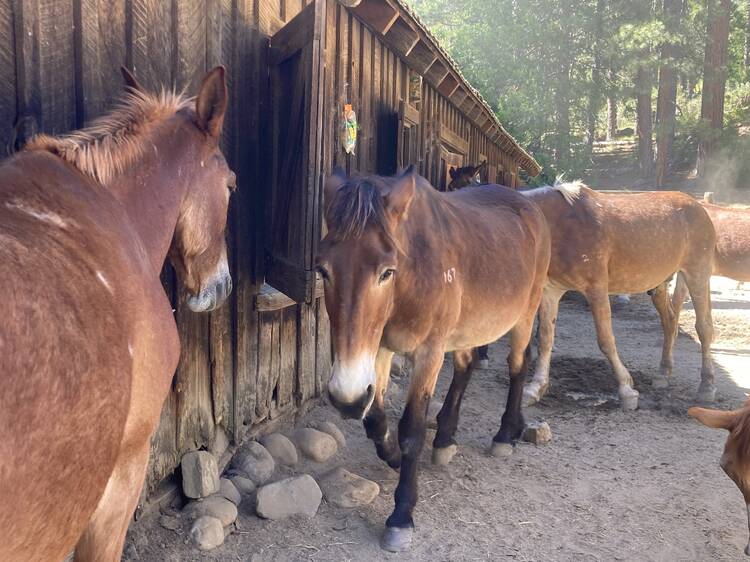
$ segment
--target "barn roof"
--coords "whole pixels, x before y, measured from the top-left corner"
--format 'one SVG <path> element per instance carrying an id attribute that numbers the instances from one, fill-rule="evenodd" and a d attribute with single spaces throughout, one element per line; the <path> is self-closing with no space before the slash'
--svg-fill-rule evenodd
<path id="1" fill-rule="evenodd" d="M 447 98 L 494 142 L 500 146 L 514 158 L 524 170 L 535 177 L 541 170 L 540 165 L 505 129 L 487 102 L 462 74 L 455 61 L 440 45 L 435 37 L 404 0 L 344 0 L 343 4 L 352 6 L 349 10 L 383 39 L 405 62 L 411 69 L 415 71 Z"/>

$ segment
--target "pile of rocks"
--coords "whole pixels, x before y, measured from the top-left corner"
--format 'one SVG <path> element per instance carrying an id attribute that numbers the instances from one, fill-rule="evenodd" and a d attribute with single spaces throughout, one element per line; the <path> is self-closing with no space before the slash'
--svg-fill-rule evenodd
<path id="1" fill-rule="evenodd" d="M 283 467 L 285 473 L 293 472 L 302 457 L 319 464 L 329 462 L 346 444 L 346 438 L 336 425 L 330 422 L 323 422 L 311 427 L 300 428 L 293 433 L 291 439 L 280 433 L 268 434 L 239 448 L 231 459 L 225 477 L 220 477 L 216 456 L 207 451 L 196 451 L 185 454 L 181 463 L 184 495 L 192 500 L 182 509 L 191 524 L 189 534 L 195 545 L 202 550 L 209 550 L 222 544 L 238 516 L 238 507 L 244 498 L 254 498 L 254 511 L 260 518 L 277 520 L 296 515 L 312 517 L 316 514 L 323 497 L 332 505 L 343 508 L 360 507 L 371 503 L 380 492 L 378 484 L 351 473 L 339 467 L 325 473 L 317 480 L 305 472 L 273 481 L 278 467 Z"/>

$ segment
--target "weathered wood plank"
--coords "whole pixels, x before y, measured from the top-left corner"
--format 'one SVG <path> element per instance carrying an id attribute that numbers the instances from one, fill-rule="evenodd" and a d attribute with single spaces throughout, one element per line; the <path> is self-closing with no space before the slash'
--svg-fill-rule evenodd
<path id="1" fill-rule="evenodd" d="M 316 331 L 316 354 L 315 358 L 316 374 L 316 394 L 321 396 L 324 392 L 329 380 L 332 361 L 332 353 L 330 335 L 330 324 L 323 300 L 318 298 L 316 306 L 317 310 L 316 315 L 317 322 Z"/>
<path id="2" fill-rule="evenodd" d="M 305 303 L 297 306 L 284 309 L 280 312 L 279 331 L 279 370 L 276 395 L 277 397 L 273 414 L 275 418 L 294 406 L 294 393 L 296 381 L 297 355 L 296 351 L 297 343 L 296 339 L 298 307 L 305 307 Z"/>
<path id="3" fill-rule="evenodd" d="M 375 31 L 380 34 L 386 34 L 399 18 L 399 11 L 390 0 L 364 0 L 356 7 L 351 9 L 352 13 L 369 26 Z"/>
<path id="4" fill-rule="evenodd" d="M 358 116 L 360 123 L 360 139 L 358 143 L 359 159 L 359 169 L 365 173 L 374 173 L 374 164 L 370 154 L 373 131 L 371 126 L 372 120 L 372 45 L 373 37 L 371 31 L 363 26 L 361 30 L 362 42 L 361 47 L 360 84 L 359 95 L 360 103 L 358 111 Z"/>
<path id="5" fill-rule="evenodd" d="M 419 40 L 414 46 L 406 57 L 405 59 L 410 68 L 419 74 L 423 76 L 437 59 L 437 55 L 432 49 L 427 42 L 423 40 Z"/>
<path id="6" fill-rule="evenodd" d="M 129 58 L 136 76 L 143 86 L 156 91 L 163 85 L 171 85 L 175 79 L 174 72 L 177 62 L 172 59 L 175 52 L 174 37 L 172 33 L 173 21 L 172 3 L 150 0 L 130 0 L 131 42 L 129 46 Z"/>
<path id="7" fill-rule="evenodd" d="M 46 133 L 59 134 L 74 129 L 76 125 L 75 79 L 75 54 L 73 3 L 54 0 L 38 0 L 38 40 L 41 116 L 41 127 Z"/>
<path id="8" fill-rule="evenodd" d="M 403 18 L 398 18 L 385 36 L 386 41 L 392 49 L 402 57 L 407 57 L 416 46 L 420 39 L 418 32 Z"/>
<path id="9" fill-rule="evenodd" d="M 13 10 L 10 2 L 2 2 L 0 6 L 0 158 L 12 152 L 14 140 L 13 127 L 16 115 L 16 77 L 15 40 Z"/>
<path id="10" fill-rule="evenodd" d="M 278 314 L 272 312 L 259 313 L 259 335 L 258 362 L 256 390 L 256 421 L 264 419 L 269 415 L 271 398 L 276 379 L 274 375 L 274 365 L 278 362 L 274 360 L 274 353 L 278 354 L 278 329 L 275 325 Z"/>
<path id="11" fill-rule="evenodd" d="M 186 87 L 188 92 L 197 92 L 206 70 L 207 38 L 206 28 L 207 0 L 174 0 L 176 13 L 176 35 L 175 40 L 177 56 L 175 81 L 179 87 Z"/>
<path id="12" fill-rule="evenodd" d="M 296 405 L 300 406 L 316 395 L 316 339 L 316 304 L 310 305 L 305 304 L 298 307 L 297 346 L 297 381 L 295 393 Z"/>

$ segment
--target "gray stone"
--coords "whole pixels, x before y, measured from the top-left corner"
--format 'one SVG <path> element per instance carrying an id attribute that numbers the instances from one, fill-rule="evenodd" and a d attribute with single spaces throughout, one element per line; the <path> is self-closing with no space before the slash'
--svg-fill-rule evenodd
<path id="1" fill-rule="evenodd" d="M 305 456 L 316 462 L 325 462 L 333 456 L 337 450 L 337 444 L 334 438 L 328 434 L 318 430 L 310 428 L 303 428 L 295 431 L 295 440 L 298 448 Z"/>
<path id="2" fill-rule="evenodd" d="M 328 502 L 338 507 L 347 508 L 361 507 L 370 504 L 380 492 L 378 484 L 359 476 L 339 467 L 328 474 L 320 480 L 320 486 L 325 497 Z"/>
<path id="3" fill-rule="evenodd" d="M 265 447 L 277 463 L 286 466 L 293 466 L 297 464 L 298 460 L 298 456 L 296 448 L 292 442 L 285 436 L 279 433 L 274 433 L 263 436 L 260 440 L 261 444 Z"/>
<path id="4" fill-rule="evenodd" d="M 318 485 L 310 475 L 305 474 L 301 476 L 288 478 L 262 487 L 258 491 L 257 495 L 256 512 L 260 517 L 275 520 L 282 519 L 294 515 L 303 515 L 312 518 L 316 513 L 322 498 L 322 493 Z"/>
<path id="5" fill-rule="evenodd" d="M 551 441 L 552 437 L 551 430 L 547 422 L 533 422 L 528 424 L 524 430 L 523 436 L 523 440 L 535 444 L 543 444 Z"/>
<path id="6" fill-rule="evenodd" d="M 231 480 L 227 478 L 220 478 L 220 488 L 218 494 L 223 497 L 227 499 L 233 503 L 238 506 L 241 502 L 242 498 L 241 494 Z"/>
<path id="7" fill-rule="evenodd" d="M 159 516 L 159 522 L 160 526 L 166 529 L 173 530 L 177 530 L 180 526 L 180 519 L 176 517 L 172 516 L 164 515 Z"/>
<path id="8" fill-rule="evenodd" d="M 236 505 L 229 500 L 220 495 L 216 494 L 204 499 L 190 502 L 182 512 L 190 519 L 196 519 L 203 516 L 209 516 L 214 517 L 221 521 L 223 526 L 227 526 L 233 523 L 237 519 L 238 513 Z"/>
<path id="9" fill-rule="evenodd" d="M 315 428 L 329 435 L 334 438 L 339 448 L 346 448 L 346 439 L 344 435 L 341 431 L 333 422 L 328 421 L 324 421 L 317 424 Z"/>
<path id="10" fill-rule="evenodd" d="M 238 469 L 246 475 L 256 486 L 264 483 L 271 477 L 275 469 L 275 461 L 271 455 L 260 443 L 254 442 L 250 442 L 239 449 L 232 460 L 232 466 Z"/>
<path id="11" fill-rule="evenodd" d="M 216 458 L 217 462 L 220 461 L 223 455 L 227 450 L 229 446 L 229 439 L 223 427 L 217 426 L 213 440 L 209 448 L 209 452 Z"/>
<path id="12" fill-rule="evenodd" d="M 194 451 L 185 454 L 181 460 L 181 465 L 183 492 L 187 497 L 196 499 L 206 497 L 218 491 L 219 487 L 219 474 L 217 462 L 213 455 L 206 451 Z"/>
<path id="13" fill-rule="evenodd" d="M 233 484 L 237 490 L 241 495 L 248 495 L 254 493 L 256 489 L 256 485 L 250 479 L 240 475 L 233 475 L 230 479 Z"/>
<path id="14" fill-rule="evenodd" d="M 202 516 L 194 521 L 189 533 L 192 540 L 197 548 L 204 551 L 219 547 L 224 541 L 225 536 L 221 521 L 214 517 L 208 516 Z"/>
<path id="15" fill-rule="evenodd" d="M 426 418 L 426 427 L 430 429 L 437 429 L 437 416 L 443 406 L 443 402 L 433 399 L 432 399 L 428 407 Z"/>

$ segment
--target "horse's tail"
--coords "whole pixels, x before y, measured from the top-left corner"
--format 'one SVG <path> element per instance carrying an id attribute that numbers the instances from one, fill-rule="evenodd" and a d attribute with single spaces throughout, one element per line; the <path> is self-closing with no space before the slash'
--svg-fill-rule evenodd
<path id="1" fill-rule="evenodd" d="M 580 180 L 576 180 L 569 182 L 562 182 L 557 180 L 551 188 L 560 193 L 568 204 L 572 205 L 575 201 L 579 199 L 581 190 L 586 185 Z"/>

